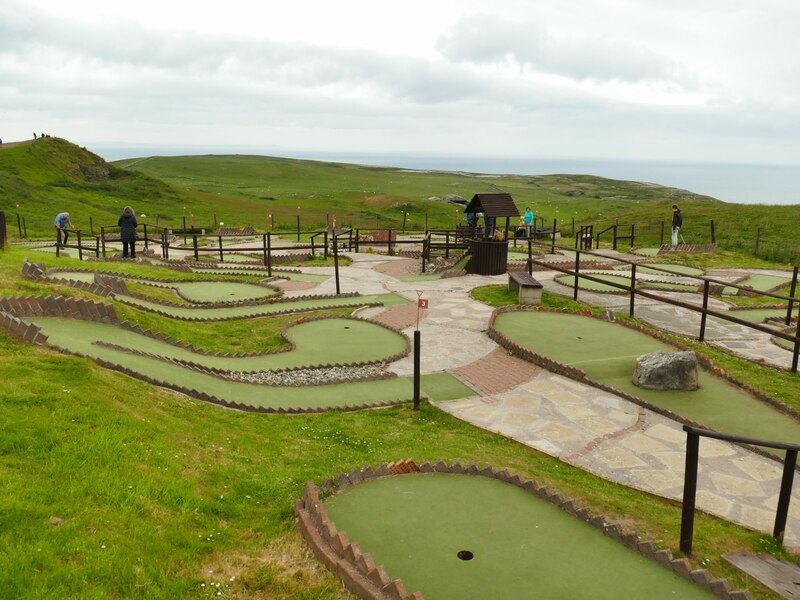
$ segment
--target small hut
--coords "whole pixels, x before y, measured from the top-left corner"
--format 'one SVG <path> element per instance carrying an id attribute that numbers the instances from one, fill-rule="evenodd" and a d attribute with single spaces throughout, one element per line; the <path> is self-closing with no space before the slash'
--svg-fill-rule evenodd
<path id="1" fill-rule="evenodd" d="M 485 275 L 494 275 L 506 272 L 507 267 L 508 237 L 511 216 L 519 220 L 520 214 L 510 194 L 504 193 L 475 194 L 465 209 L 465 213 L 474 215 L 483 214 L 484 223 L 483 240 L 476 235 L 469 242 L 470 261 L 467 267 L 467 272 Z M 497 219 L 505 217 L 505 234 L 500 240 L 495 234 L 497 223 Z"/>

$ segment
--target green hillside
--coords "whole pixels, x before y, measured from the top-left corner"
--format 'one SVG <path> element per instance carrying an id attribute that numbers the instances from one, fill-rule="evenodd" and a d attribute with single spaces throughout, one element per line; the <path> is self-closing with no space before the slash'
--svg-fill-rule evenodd
<path id="1" fill-rule="evenodd" d="M 59 138 L 42 138 L 0 149 L 0 210 L 6 211 L 10 236 L 17 237 L 16 214 L 18 204 L 20 214 L 24 216 L 29 237 L 51 235 L 53 219 L 59 211 L 70 211 L 75 227 L 88 231 L 90 215 L 96 230 L 103 225 L 115 225 L 123 207 L 127 205 L 134 206 L 138 214 L 145 213 L 154 220 L 156 215 L 178 215 L 187 199 L 186 193 L 144 174 L 119 168 L 104 161 L 101 157 Z"/>
<path id="2" fill-rule="evenodd" d="M 29 236 L 52 235 L 52 221 L 57 211 L 70 210 L 75 226 L 88 231 L 90 215 L 95 226 L 114 224 L 122 207 L 129 204 L 150 223 L 179 227 L 185 214 L 188 224 L 209 228 L 216 219 L 230 226 L 250 225 L 265 231 L 271 227 L 270 214 L 276 231 L 295 229 L 299 213 L 303 230 L 319 229 L 335 217 L 338 224 L 362 228 L 403 226 L 403 210 L 408 212 L 407 228 L 422 229 L 427 218 L 429 228 L 451 228 L 463 219 L 463 209 L 440 199 L 452 194 L 468 199 L 478 192 L 510 192 L 521 209 L 530 204 L 549 228 L 556 219 L 566 238 L 573 237 L 572 225 L 595 224 L 595 234 L 615 223 L 636 225 L 637 245 L 654 245 L 660 243 L 662 221 L 668 241 L 672 203 L 680 204 L 685 218 L 683 234 L 687 243 L 709 243 L 711 219 L 715 221 L 716 239 L 723 248 L 753 252 L 756 229 L 760 227 L 760 256 L 781 262 L 794 261 L 800 240 L 800 206 L 774 206 L 730 204 L 682 190 L 647 183 L 620 181 L 585 175 L 499 176 L 456 172 L 424 171 L 255 156 L 204 156 L 135 158 L 108 164 L 99 157 L 62 139 L 47 138 L 0 148 L 0 209 L 7 212 L 11 237 L 16 237 L 16 203 L 25 219 Z"/>

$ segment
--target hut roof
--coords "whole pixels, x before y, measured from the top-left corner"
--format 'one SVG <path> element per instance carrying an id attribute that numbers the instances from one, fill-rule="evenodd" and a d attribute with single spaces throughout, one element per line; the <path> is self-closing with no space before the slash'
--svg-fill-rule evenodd
<path id="1" fill-rule="evenodd" d="M 465 209 L 464 213 L 475 213 L 482 212 L 487 217 L 519 217 L 520 214 L 510 194 L 506 193 L 483 193 L 481 194 L 475 194 Z"/>

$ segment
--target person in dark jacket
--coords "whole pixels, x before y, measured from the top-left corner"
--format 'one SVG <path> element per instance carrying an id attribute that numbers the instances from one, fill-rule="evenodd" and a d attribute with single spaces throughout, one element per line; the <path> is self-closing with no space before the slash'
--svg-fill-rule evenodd
<path id="1" fill-rule="evenodd" d="M 133 210 L 130 206 L 126 206 L 118 220 L 118 225 L 120 228 L 120 236 L 123 246 L 123 258 L 135 258 L 135 252 L 136 230 L 138 224 Z"/>

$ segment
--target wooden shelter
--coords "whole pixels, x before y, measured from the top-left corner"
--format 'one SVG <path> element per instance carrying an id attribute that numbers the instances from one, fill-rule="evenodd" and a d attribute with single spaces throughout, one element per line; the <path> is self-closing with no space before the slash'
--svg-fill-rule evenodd
<path id="1" fill-rule="evenodd" d="M 519 218 L 520 214 L 510 194 L 504 193 L 483 193 L 475 194 L 465 209 L 465 213 L 483 214 L 485 227 L 483 239 L 473 233 L 473 238 L 469 240 L 469 253 L 471 257 L 467 267 L 467 272 L 485 275 L 494 275 L 506 272 L 507 266 L 508 238 L 511 217 Z M 497 218 L 506 217 L 505 236 L 501 239 L 493 238 Z"/>
<path id="2" fill-rule="evenodd" d="M 476 214 L 481 213 L 484 215 L 485 231 L 490 238 L 497 218 L 506 217 L 505 232 L 505 239 L 508 239 L 508 234 L 510 227 L 510 217 L 520 218 L 520 214 L 515 204 L 511 195 L 507 193 L 480 193 L 474 195 L 466 207 L 464 212 Z"/>

